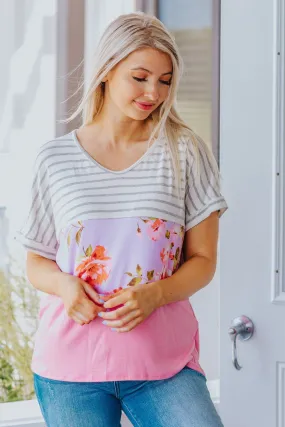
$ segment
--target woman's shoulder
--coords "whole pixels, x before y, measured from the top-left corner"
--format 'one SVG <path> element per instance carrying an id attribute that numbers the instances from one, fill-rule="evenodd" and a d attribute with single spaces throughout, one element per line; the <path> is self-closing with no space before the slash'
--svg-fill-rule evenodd
<path id="1" fill-rule="evenodd" d="M 208 158 L 213 156 L 212 148 L 202 137 L 195 132 L 191 130 L 192 131 L 179 136 L 178 141 L 179 150 L 182 151 L 185 156 L 190 162 L 195 162 L 193 161 L 206 157 Z"/>
<path id="2" fill-rule="evenodd" d="M 39 146 L 37 150 L 37 156 L 41 155 L 49 150 L 56 150 L 65 146 L 70 146 L 66 143 L 70 143 L 73 142 L 73 132 L 75 132 L 75 129 L 71 131 L 60 136 L 55 137 L 51 139 L 43 141 Z M 73 143 L 72 146 L 74 145 Z"/>
<path id="3" fill-rule="evenodd" d="M 74 130 L 71 131 L 63 135 L 55 137 L 51 139 L 43 141 L 37 148 L 34 152 L 34 166 L 38 169 L 45 168 L 51 165 L 57 155 L 60 155 L 60 153 L 67 153 L 76 149 L 76 145 L 74 143 L 73 134 Z"/>

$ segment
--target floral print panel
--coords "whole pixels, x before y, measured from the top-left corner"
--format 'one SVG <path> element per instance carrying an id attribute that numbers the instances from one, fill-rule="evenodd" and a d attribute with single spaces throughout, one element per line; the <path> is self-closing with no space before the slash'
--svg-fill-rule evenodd
<path id="1" fill-rule="evenodd" d="M 175 223 L 156 218 L 147 218 L 92 219 L 83 221 L 79 219 L 61 230 L 59 246 L 56 261 L 61 270 L 79 277 L 93 286 L 97 293 L 106 295 L 134 285 L 152 282 L 171 276 L 178 268 L 180 264 L 182 247 L 184 235 L 184 227 Z"/>

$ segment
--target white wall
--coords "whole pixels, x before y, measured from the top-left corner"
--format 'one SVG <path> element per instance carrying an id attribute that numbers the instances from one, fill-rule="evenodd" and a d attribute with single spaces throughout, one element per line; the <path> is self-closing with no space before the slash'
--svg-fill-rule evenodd
<path id="1" fill-rule="evenodd" d="M 2 37 L 0 39 L 1 53 L 5 60 L 1 62 L 0 80 L 2 87 L 0 102 L 0 130 L 1 134 L 0 153 L 0 205 L 7 207 L 6 215 L 9 220 L 9 232 L 13 232 L 13 229 L 20 219 L 28 200 L 27 193 L 33 155 L 34 151 L 43 140 L 52 138 L 55 134 L 55 115 L 56 93 L 55 87 L 56 73 L 56 0 L 22 2 L 18 0 L 11 0 L 2 8 L 0 16 Z M 21 251 L 20 246 L 14 246 L 11 236 L 7 236 L 13 251 Z"/>

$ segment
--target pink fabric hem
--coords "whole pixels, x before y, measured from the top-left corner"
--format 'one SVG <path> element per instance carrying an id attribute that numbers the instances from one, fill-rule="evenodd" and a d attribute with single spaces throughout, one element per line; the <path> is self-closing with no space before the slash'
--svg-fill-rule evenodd
<path id="1" fill-rule="evenodd" d="M 142 376 L 138 375 L 130 376 L 126 376 L 118 374 L 106 379 L 106 376 L 101 372 L 90 374 L 86 376 L 81 376 L 79 378 L 73 374 L 63 376 L 51 375 L 47 372 L 42 372 L 38 370 L 32 365 L 31 368 L 34 373 L 43 377 L 56 381 L 79 382 L 96 382 L 119 381 L 143 381 L 160 380 L 170 378 L 175 375 L 182 370 L 184 366 L 188 366 L 188 367 L 197 371 L 206 376 L 205 372 L 203 370 L 199 364 L 191 361 L 189 362 L 183 362 L 178 368 L 167 373 L 156 376 Z"/>

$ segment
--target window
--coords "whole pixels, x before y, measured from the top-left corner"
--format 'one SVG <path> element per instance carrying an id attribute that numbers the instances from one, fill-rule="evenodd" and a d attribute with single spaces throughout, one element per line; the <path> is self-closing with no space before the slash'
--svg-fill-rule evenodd
<path id="1" fill-rule="evenodd" d="M 0 6 L 0 17 L 2 36 L 0 45 L 3 61 L 0 73 L 1 96 L 0 103 L 0 124 L 2 137 L 0 144 L 0 329 L 0 426 L 43 426 L 42 416 L 35 397 L 32 373 L 30 369 L 34 337 L 38 324 L 38 311 L 40 295 L 28 281 L 25 272 L 25 252 L 19 243 L 13 240 L 13 236 L 24 220 L 23 216 L 26 211 L 32 177 L 32 161 L 38 146 L 56 136 L 63 134 L 69 130 L 56 122 L 58 118 L 63 118 L 72 107 L 71 100 L 62 105 L 77 85 L 84 48 L 84 2 L 74 2 L 70 5 L 52 0 L 45 2 L 38 2 L 34 0 L 15 0 Z M 77 66 L 77 70 L 71 77 L 67 74 Z"/>

